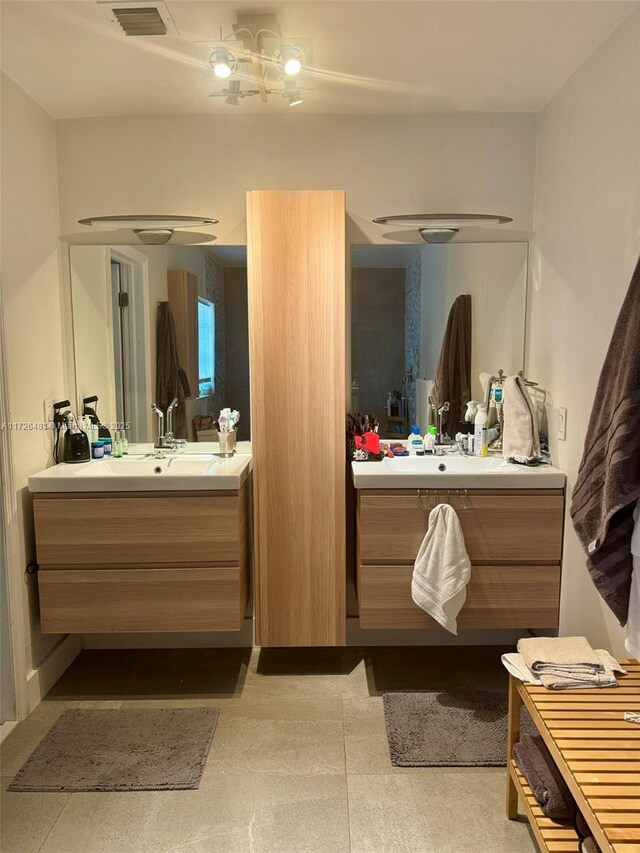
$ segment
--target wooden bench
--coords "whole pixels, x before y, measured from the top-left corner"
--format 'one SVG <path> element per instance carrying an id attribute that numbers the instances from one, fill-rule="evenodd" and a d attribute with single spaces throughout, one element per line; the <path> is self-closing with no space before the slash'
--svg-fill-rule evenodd
<path id="1" fill-rule="evenodd" d="M 623 720 L 624 711 L 640 712 L 640 663 L 630 660 L 621 662 L 629 675 L 620 678 L 618 689 L 590 689 L 559 692 L 523 683 L 511 676 L 509 691 L 507 814 L 510 820 L 517 817 L 519 796 L 537 843 L 542 853 L 578 853 L 581 846 L 572 821 L 558 821 L 547 818 L 538 805 L 525 779 L 513 759 L 513 747 L 520 737 L 520 705 L 524 704 L 548 747 L 596 841 L 604 853 L 640 853 L 640 725 Z"/>

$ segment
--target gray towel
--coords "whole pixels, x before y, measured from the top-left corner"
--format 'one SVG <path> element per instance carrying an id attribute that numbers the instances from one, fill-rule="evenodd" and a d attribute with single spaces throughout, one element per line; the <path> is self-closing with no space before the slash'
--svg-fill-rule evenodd
<path id="1" fill-rule="evenodd" d="M 175 325 L 171 307 L 169 302 L 158 302 L 157 330 L 156 389 L 156 403 L 165 413 L 169 404 L 174 398 L 178 398 L 178 405 L 174 412 L 173 434 L 177 438 L 188 438 L 185 404 L 186 397 L 190 396 L 189 383 L 186 374 L 179 363 Z"/>
<path id="2" fill-rule="evenodd" d="M 541 735 L 522 734 L 520 741 L 514 746 L 513 753 L 517 764 L 527 781 L 537 802 L 542 810 L 549 818 L 557 820 L 567 820 L 573 818 L 577 807 L 568 787 L 556 765 Z"/>
<path id="3" fill-rule="evenodd" d="M 471 295 L 465 294 L 457 297 L 450 309 L 436 373 L 434 391 L 439 407 L 445 402 L 450 402 L 450 410 L 443 414 L 443 431 L 452 436 L 456 434 L 458 423 L 464 419 L 464 413 L 471 394 L 471 344 L 472 328 Z"/>
<path id="4" fill-rule="evenodd" d="M 631 546 L 634 506 L 640 495 L 640 264 L 639 260 L 618 318 L 600 377 L 586 436 L 582 459 L 573 491 L 571 517 L 578 537 L 587 555 L 587 566 L 598 591 L 622 625 L 627 623 L 633 565 Z"/>

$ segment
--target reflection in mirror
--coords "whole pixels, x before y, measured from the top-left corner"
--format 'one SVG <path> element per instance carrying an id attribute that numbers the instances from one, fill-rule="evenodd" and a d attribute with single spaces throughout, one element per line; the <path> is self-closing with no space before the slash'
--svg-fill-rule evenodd
<path id="1" fill-rule="evenodd" d="M 180 400 L 173 414 L 173 436 L 193 440 L 216 440 L 213 423 L 224 406 L 240 411 L 237 439 L 249 440 L 250 434 L 246 247 L 242 246 L 219 247 L 181 246 L 101 246 L 75 245 L 70 247 L 70 260 L 77 398 L 80 413 L 83 398 L 98 396 L 97 415 L 105 425 L 128 424 L 128 439 L 133 442 L 153 442 L 158 434 L 158 418 L 150 409 L 155 401 L 164 411 L 175 395 Z"/>
<path id="2" fill-rule="evenodd" d="M 360 245 L 352 247 L 352 411 L 372 414 L 380 421 L 380 436 L 406 438 L 413 424 L 419 425 L 422 436 L 434 419 L 428 396 L 435 396 L 434 384 L 442 356 L 440 392 L 457 400 L 438 400 L 455 404 L 445 422 L 451 435 L 464 412 L 465 396 L 482 401 L 484 394 L 480 373 L 497 374 L 500 368 L 508 375 L 523 369 L 526 310 L 527 244 L 522 242 L 500 243 L 456 243 L 424 245 Z M 470 390 L 465 389 L 464 374 L 470 378 Z M 470 296 L 470 300 L 457 300 L 462 296 Z"/>

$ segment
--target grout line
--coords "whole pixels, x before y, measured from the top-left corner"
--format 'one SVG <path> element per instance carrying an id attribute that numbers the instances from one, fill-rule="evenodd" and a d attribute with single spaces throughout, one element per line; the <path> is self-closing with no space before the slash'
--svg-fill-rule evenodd
<path id="1" fill-rule="evenodd" d="M 342 719 L 343 741 L 343 745 L 345 764 L 345 772 L 344 776 L 345 784 L 347 818 L 348 844 L 349 853 L 351 853 L 352 846 L 351 822 L 349 792 L 349 776 L 347 770 L 347 750 L 346 743 L 345 712 L 345 698 L 343 695 L 341 698 Z"/>
<path id="2" fill-rule="evenodd" d="M 45 836 L 41 845 L 37 849 L 36 853 L 40 853 L 43 849 L 61 817 L 64 811 L 69 804 L 72 796 L 71 792 L 67 797 L 67 798 L 59 812 Z"/>

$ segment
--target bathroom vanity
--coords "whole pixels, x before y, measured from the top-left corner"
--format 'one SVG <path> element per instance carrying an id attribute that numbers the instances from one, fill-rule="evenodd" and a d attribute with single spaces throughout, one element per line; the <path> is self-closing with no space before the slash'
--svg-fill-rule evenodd
<path id="1" fill-rule="evenodd" d="M 250 560 L 249 503 L 251 456 L 245 451 L 226 461 L 202 449 L 198 452 L 177 454 L 156 460 L 153 451 L 120 459 L 95 460 L 87 464 L 59 465 L 31 477 L 28 484 L 33 496 L 42 631 L 49 633 L 240 631 L 249 599 Z"/>
<path id="2" fill-rule="evenodd" d="M 412 602 L 411 581 L 414 561 L 428 527 L 428 514 L 437 503 L 450 503 L 460 520 L 472 569 L 466 600 L 457 620 L 460 629 L 538 628 L 557 629 L 560 588 L 565 480 L 563 473 L 547 465 L 529 469 L 504 463 L 504 459 L 455 456 L 438 457 L 411 457 L 352 463 L 353 479 L 357 494 L 357 592 L 360 626 L 365 629 L 395 629 L 438 628 L 437 623 Z"/>

